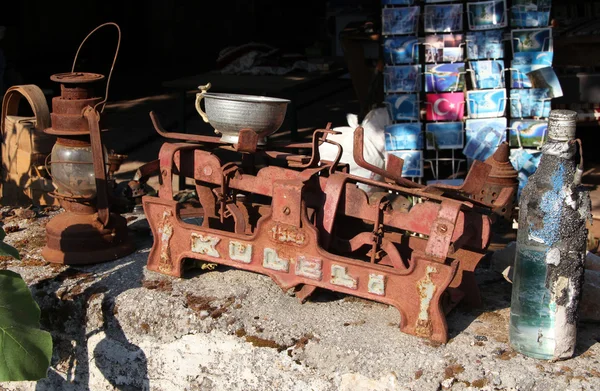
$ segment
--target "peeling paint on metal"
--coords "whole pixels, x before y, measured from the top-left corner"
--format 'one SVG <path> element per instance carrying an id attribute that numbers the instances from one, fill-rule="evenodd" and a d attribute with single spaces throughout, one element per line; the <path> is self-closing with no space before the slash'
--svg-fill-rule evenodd
<path id="1" fill-rule="evenodd" d="M 297 262 L 295 268 L 295 275 L 301 276 L 316 280 L 322 280 L 322 260 L 318 259 L 308 259 L 304 256 L 298 256 Z"/>
<path id="2" fill-rule="evenodd" d="M 560 250 L 557 248 L 551 248 L 546 255 L 546 262 L 547 264 L 551 264 L 557 266 L 560 264 Z"/>
<path id="3" fill-rule="evenodd" d="M 244 263 L 251 263 L 252 259 L 252 245 L 250 244 L 240 242 L 236 241 L 229 241 L 229 255 L 230 259 Z"/>
<path id="4" fill-rule="evenodd" d="M 277 254 L 276 250 L 269 248 L 265 248 L 264 250 L 263 267 L 274 270 L 289 272 L 289 260 L 281 258 Z"/>
<path id="5" fill-rule="evenodd" d="M 169 218 L 173 213 L 169 210 L 164 210 L 162 217 L 162 221 L 158 227 L 158 235 L 160 242 L 160 258 L 158 268 L 160 272 L 167 273 L 171 273 L 172 267 L 171 254 L 169 244 L 171 238 L 173 234 L 173 225 L 170 223 Z"/>
<path id="6" fill-rule="evenodd" d="M 214 257 L 221 257 L 218 251 L 215 247 L 220 240 L 220 238 L 212 236 L 204 235 L 195 233 L 191 233 L 191 251 L 197 253 Z"/>
<path id="7" fill-rule="evenodd" d="M 271 238 L 276 241 L 282 243 L 291 243 L 301 245 L 305 244 L 306 236 L 304 232 L 299 228 L 289 225 L 275 224 L 271 229 Z"/>
<path id="8" fill-rule="evenodd" d="M 432 332 L 432 326 L 429 314 L 430 305 L 436 290 L 436 286 L 431 277 L 431 273 L 437 273 L 437 268 L 432 266 L 427 266 L 424 278 L 417 283 L 417 288 L 420 300 L 420 307 L 416 327 L 416 334 L 422 336 L 429 336 Z"/>
<path id="9" fill-rule="evenodd" d="M 368 288 L 368 292 L 374 294 L 382 296 L 386 295 L 385 294 L 385 277 L 384 275 L 374 274 L 369 274 Z"/>
<path id="10" fill-rule="evenodd" d="M 357 289 L 358 279 L 351 276 L 347 273 L 347 268 L 343 266 L 339 265 L 332 264 L 331 269 L 331 276 L 330 283 L 336 285 L 343 286 L 352 289 Z"/>

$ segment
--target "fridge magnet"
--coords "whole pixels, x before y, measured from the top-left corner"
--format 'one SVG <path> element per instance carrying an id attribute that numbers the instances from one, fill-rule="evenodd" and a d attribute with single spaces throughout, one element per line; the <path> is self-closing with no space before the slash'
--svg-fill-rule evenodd
<path id="1" fill-rule="evenodd" d="M 467 17 L 470 30 L 485 30 L 503 28 L 507 26 L 506 9 L 506 0 L 491 0 L 493 1 L 471 2 L 467 2 Z"/>
<path id="2" fill-rule="evenodd" d="M 504 61 L 500 60 L 479 60 L 469 62 L 471 70 L 471 76 L 473 84 L 477 89 L 491 89 L 504 88 Z"/>
<path id="3" fill-rule="evenodd" d="M 451 4 L 429 5 L 424 5 L 424 32 L 428 33 L 439 32 L 450 32 L 462 30 L 463 22 L 462 16 L 463 14 L 463 3 L 458 4 Z"/>
<path id="4" fill-rule="evenodd" d="M 486 31 L 467 32 L 466 37 L 467 57 L 469 60 L 488 59 L 496 59 L 503 58 L 504 56 L 503 30 L 490 30 Z"/>
<path id="5" fill-rule="evenodd" d="M 406 150 L 413 149 L 423 149 L 423 136 L 421 123 L 414 122 L 412 123 L 399 123 L 385 126 L 384 130 L 385 136 L 385 145 L 386 151 Z"/>
<path id="6" fill-rule="evenodd" d="M 388 66 L 384 67 L 384 88 L 386 93 L 393 92 L 418 92 L 421 88 L 421 76 L 420 78 L 421 69 L 420 65 L 405 65 L 401 66 Z"/>
<path id="7" fill-rule="evenodd" d="M 419 119 L 419 103 L 418 94 L 390 94 L 385 96 L 384 102 L 389 111 L 391 120 L 394 121 L 399 121 L 406 120 L 411 121 Z"/>
<path id="8" fill-rule="evenodd" d="M 550 102 L 551 99 L 548 95 L 548 89 L 540 88 L 531 88 L 527 89 L 511 89 L 510 94 L 510 113 L 512 118 L 525 118 L 529 117 L 542 118 L 546 118 L 549 116 L 551 103 Z"/>
<path id="9" fill-rule="evenodd" d="M 419 62 L 419 55 L 418 40 L 416 36 L 395 36 L 393 37 L 388 37 L 383 40 L 383 54 L 385 62 L 388 65 L 411 64 Z"/>
<path id="10" fill-rule="evenodd" d="M 548 125 L 548 121 L 544 120 L 525 119 L 519 120 L 515 120 L 513 119 L 509 128 L 509 145 L 513 147 L 538 147 L 542 145 L 545 140 Z"/>
<path id="11" fill-rule="evenodd" d="M 425 92 L 454 92 L 463 90 L 464 84 L 465 64 L 461 62 L 454 62 L 456 63 L 433 64 L 426 64 L 425 69 Z"/>
<path id="12" fill-rule="evenodd" d="M 503 87 L 502 89 L 482 90 L 477 90 L 467 91 L 467 110 L 469 118 L 490 118 L 503 116 L 506 108 L 506 91 Z"/>
<path id="13" fill-rule="evenodd" d="M 422 151 L 414 150 L 406 150 L 404 151 L 391 151 L 387 152 L 388 155 L 392 154 L 400 158 L 404 161 L 402 169 L 402 177 L 423 177 L 423 156 Z"/>
<path id="14" fill-rule="evenodd" d="M 426 141 L 426 146 L 428 150 L 445 149 L 459 149 L 463 147 L 464 141 L 464 125 L 462 121 L 457 122 L 437 122 L 427 123 L 425 135 Z"/>
<path id="15" fill-rule="evenodd" d="M 513 53 L 522 52 L 531 52 L 552 51 L 552 32 L 551 28 L 543 28 L 539 29 L 524 29 L 512 30 L 512 41 Z"/>
<path id="16" fill-rule="evenodd" d="M 419 19 L 420 10 L 420 6 L 414 6 L 410 7 L 382 8 L 382 35 L 409 34 L 415 34 L 417 30 L 417 23 Z"/>
<path id="17" fill-rule="evenodd" d="M 463 119 L 464 115 L 464 92 L 455 92 L 453 93 L 449 93 L 427 94 L 426 99 L 427 99 L 426 106 L 426 119 L 429 121 L 459 121 Z"/>
<path id="18" fill-rule="evenodd" d="M 463 61 L 463 53 L 464 51 L 462 46 L 464 41 L 463 38 L 463 34 L 432 34 L 426 36 L 424 45 L 425 47 L 425 63 L 452 62 Z"/>
<path id="19" fill-rule="evenodd" d="M 465 123 L 466 143 L 462 153 L 469 158 L 484 161 L 495 152 L 497 148 L 506 138 L 506 131 L 507 121 L 505 117 L 500 118 L 484 119 L 467 119 Z"/>

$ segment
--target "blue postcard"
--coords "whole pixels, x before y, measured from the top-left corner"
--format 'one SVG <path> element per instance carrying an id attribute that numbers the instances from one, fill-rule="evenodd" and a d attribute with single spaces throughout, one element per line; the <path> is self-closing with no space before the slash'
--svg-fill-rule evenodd
<path id="1" fill-rule="evenodd" d="M 545 140 L 548 124 L 548 120 L 538 120 L 528 119 L 516 120 L 512 119 L 509 131 L 509 145 L 515 147 L 538 147 L 542 145 Z"/>
<path id="2" fill-rule="evenodd" d="M 485 30 L 503 28 L 507 26 L 506 4 L 505 0 L 490 0 L 492 1 L 470 2 L 467 3 L 467 12 L 469 28 L 471 30 Z"/>
<path id="3" fill-rule="evenodd" d="M 426 64 L 425 69 L 425 92 L 447 92 L 462 91 L 464 86 L 465 63 L 459 62 L 454 62 L 456 63 L 434 64 Z"/>
<path id="4" fill-rule="evenodd" d="M 549 25 L 550 15 L 550 11 L 533 11 L 521 6 L 513 6 L 511 10 L 511 27 L 515 28 L 532 27 L 545 27 Z"/>
<path id="5" fill-rule="evenodd" d="M 512 41 L 513 53 L 522 52 L 531 52 L 552 51 L 552 28 L 540 28 L 538 29 L 520 29 L 512 30 Z"/>
<path id="6" fill-rule="evenodd" d="M 526 118 L 530 117 L 539 118 L 546 118 L 549 116 L 551 105 L 549 94 L 549 90 L 544 88 L 530 88 L 528 89 L 511 89 L 510 94 L 510 109 L 511 117 L 516 118 Z"/>
<path id="7" fill-rule="evenodd" d="M 385 98 L 384 102 L 388 109 L 392 121 L 401 121 L 406 120 L 411 121 L 419 119 L 419 103 L 418 94 L 387 94 Z"/>
<path id="8" fill-rule="evenodd" d="M 418 38 L 415 36 L 396 36 L 392 37 L 388 37 L 383 40 L 383 52 L 385 63 L 388 65 L 394 65 L 418 63 L 419 59 L 419 55 Z"/>
<path id="9" fill-rule="evenodd" d="M 432 122 L 426 124 L 426 146 L 428 150 L 453 149 L 459 149 L 463 147 L 464 141 L 464 125 L 462 121 L 456 122 Z"/>
<path id="10" fill-rule="evenodd" d="M 548 90 L 548 97 L 553 98 L 558 98 L 563 96 L 563 92 L 558 78 L 552 67 L 547 66 L 542 68 L 537 69 L 530 71 L 527 75 L 531 83 L 531 87 L 535 89 L 539 89 L 540 88 Z"/>
<path id="11" fill-rule="evenodd" d="M 512 62 L 511 61 L 512 66 L 517 65 L 538 65 L 541 67 L 545 67 L 552 66 L 553 56 L 553 52 L 518 52 L 514 54 Z"/>
<path id="12" fill-rule="evenodd" d="M 421 89 L 421 65 L 403 65 L 401 66 L 385 66 L 383 75 L 384 77 L 384 92 L 388 93 L 393 92 L 419 92 Z"/>
<path id="13" fill-rule="evenodd" d="M 459 31 L 463 29 L 463 3 L 458 4 L 450 4 L 428 5 L 424 5 L 424 32 L 428 33 L 439 32 L 448 32 Z"/>
<path id="14" fill-rule="evenodd" d="M 463 61 L 464 55 L 463 45 L 464 41 L 464 34 L 430 34 L 425 36 L 425 41 L 424 45 L 425 49 L 425 62 L 428 63 L 451 62 L 458 62 Z"/>
<path id="15" fill-rule="evenodd" d="M 513 6 L 523 7 L 532 10 L 541 11 L 545 11 L 543 10 L 549 11 L 551 6 L 552 0 L 513 0 L 512 3 Z"/>
<path id="16" fill-rule="evenodd" d="M 477 61 L 469 61 L 473 85 L 478 89 L 491 89 L 504 88 L 504 60 L 481 60 Z"/>
<path id="17" fill-rule="evenodd" d="M 386 5 L 413 5 L 415 0 L 381 0 L 381 4 L 385 6 Z"/>
<path id="18" fill-rule="evenodd" d="M 409 34 L 414 34 L 417 32 L 417 28 L 420 12 L 420 6 L 414 6 L 412 7 L 405 7 L 383 8 L 382 11 L 382 35 Z"/>
<path id="19" fill-rule="evenodd" d="M 531 88 L 532 86 L 531 82 L 527 74 L 532 70 L 534 66 L 530 65 L 512 65 L 511 68 L 511 88 L 516 89 Z"/>
<path id="20" fill-rule="evenodd" d="M 506 89 L 502 88 L 503 89 L 477 90 L 467 91 L 467 110 L 469 118 L 491 118 L 503 116 L 506 108 Z"/>
<path id="21" fill-rule="evenodd" d="M 502 118 L 484 119 L 468 119 L 465 121 L 466 143 L 463 153 L 467 158 L 484 161 L 495 152 L 497 148 L 502 142 L 506 140 L 506 134 L 507 120 L 503 116 Z"/>
<path id="22" fill-rule="evenodd" d="M 498 59 L 504 57 L 504 46 L 503 37 L 504 29 L 494 30 L 469 32 L 466 33 L 467 58 L 471 60 L 486 59 Z"/>
<path id="23" fill-rule="evenodd" d="M 399 123 L 385 126 L 384 130 L 385 134 L 385 145 L 386 151 L 417 149 L 423 149 L 423 136 L 421 123 L 417 122 L 408 122 L 406 123 Z"/>
<path id="24" fill-rule="evenodd" d="M 402 177 L 423 177 L 423 156 L 422 151 L 418 150 L 406 150 L 404 151 L 391 151 L 387 152 L 388 155 L 392 154 L 404 160 L 402 171 Z"/>
<path id="25" fill-rule="evenodd" d="M 541 151 L 533 149 L 515 148 L 511 149 L 509 158 L 512 165 L 518 173 L 518 179 L 519 183 L 518 187 L 517 198 L 519 198 L 522 190 L 527 182 L 529 177 L 537 170 L 541 156 Z"/>

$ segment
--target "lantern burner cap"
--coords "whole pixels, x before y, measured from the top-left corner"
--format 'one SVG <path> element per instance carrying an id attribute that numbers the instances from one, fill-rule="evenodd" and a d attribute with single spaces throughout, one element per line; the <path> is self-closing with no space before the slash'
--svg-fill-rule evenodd
<path id="1" fill-rule="evenodd" d="M 106 77 L 102 74 L 83 72 L 65 72 L 51 75 L 50 79 L 53 81 L 65 84 L 70 83 L 75 83 L 79 84 L 84 83 L 90 83 L 102 80 Z"/>

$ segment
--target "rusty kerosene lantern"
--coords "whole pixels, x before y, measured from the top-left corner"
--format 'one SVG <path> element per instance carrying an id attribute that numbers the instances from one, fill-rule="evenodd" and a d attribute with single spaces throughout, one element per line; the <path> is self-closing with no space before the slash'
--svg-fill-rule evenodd
<path id="1" fill-rule="evenodd" d="M 67 264 L 87 264 L 115 260 L 132 252 L 134 247 L 129 237 L 126 220 L 118 214 L 110 212 L 111 198 L 107 184 L 107 170 L 108 156 L 101 137 L 101 114 L 107 101 L 110 79 L 119 49 L 121 34 L 119 26 L 111 22 L 98 26 L 83 40 L 76 54 L 71 72 L 51 75 L 51 80 L 60 83 L 61 95 L 52 99 L 51 127 L 44 130 L 45 133 L 56 136 L 57 140 L 51 153 L 50 170 L 55 190 L 53 196 L 58 199 L 65 212 L 53 217 L 46 226 L 47 243 L 42 252 L 43 258 L 48 262 Z M 119 34 L 118 42 L 115 55 L 106 84 L 105 98 L 99 97 L 93 89 L 106 77 L 101 74 L 74 71 L 79 51 L 89 36 L 102 27 L 111 25 L 115 26 Z"/>

